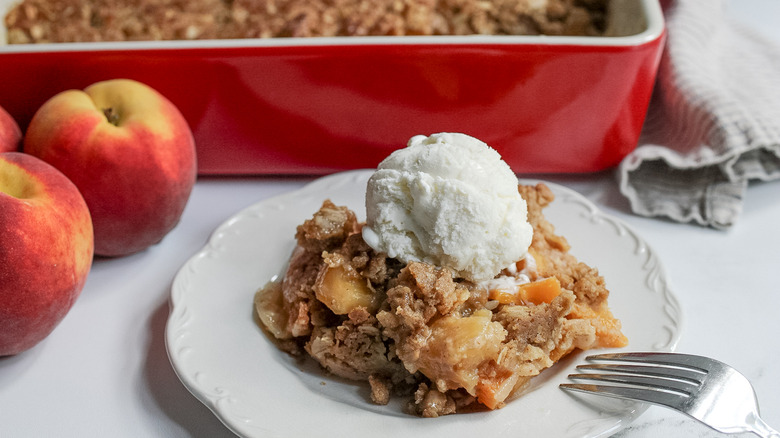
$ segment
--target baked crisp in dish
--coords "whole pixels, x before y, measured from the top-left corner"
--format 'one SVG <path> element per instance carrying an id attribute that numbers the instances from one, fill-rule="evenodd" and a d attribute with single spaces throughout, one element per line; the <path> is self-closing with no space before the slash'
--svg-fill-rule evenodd
<path id="1" fill-rule="evenodd" d="M 386 404 L 393 395 L 407 395 L 409 412 L 427 418 L 481 408 L 500 409 L 513 394 L 519 394 L 529 380 L 576 349 L 625 347 L 627 340 L 607 306 L 608 291 L 598 271 L 574 258 L 564 237 L 556 234 L 553 225 L 544 218 L 543 209 L 555 199 L 547 185 L 519 186 L 519 192 L 528 205 L 528 222 L 533 228 L 533 238 L 527 255 L 489 281 L 472 282 L 455 276 L 452 270 L 421 262 L 402 263 L 372 249 L 362 238 L 362 227 L 353 211 L 326 201 L 312 217 L 297 228 L 297 244 L 282 280 L 268 285 L 255 295 L 255 308 L 263 326 L 286 352 L 310 356 L 329 372 L 344 378 L 369 382 L 373 403 Z"/>
<path id="2" fill-rule="evenodd" d="M 602 35 L 605 29 L 606 0 L 283 0 L 22 0 L 6 14 L 5 21 L 9 43 L 85 42 L 139 40 L 172 40 L 379 35 L 457 35 L 480 34 L 503 35 Z"/>

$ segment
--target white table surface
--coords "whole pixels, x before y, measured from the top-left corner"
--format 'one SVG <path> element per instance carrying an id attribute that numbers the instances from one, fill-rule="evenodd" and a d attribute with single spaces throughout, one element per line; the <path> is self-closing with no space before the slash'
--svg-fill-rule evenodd
<path id="1" fill-rule="evenodd" d="M 70 313 L 47 339 L 31 350 L 13 357 L 0 358 L 0 437 L 229 437 L 234 435 L 179 382 L 168 360 L 164 340 L 171 280 L 184 262 L 204 245 L 211 232 L 225 219 L 254 202 L 301 187 L 309 178 L 200 178 L 179 225 L 159 244 L 141 253 L 124 258 L 96 260 L 84 290 Z M 713 356 L 737 368 L 750 379 L 756 388 L 766 422 L 780 428 L 780 368 L 777 364 L 780 327 L 780 282 L 780 181 L 750 184 L 741 218 L 731 230 L 721 231 L 631 215 L 627 202 L 619 193 L 612 171 L 591 175 L 542 177 L 577 190 L 607 212 L 628 223 L 657 251 L 665 266 L 672 290 L 678 295 L 685 317 L 678 351 Z M 614 436 L 625 438 L 654 437 L 716 437 L 721 435 L 682 415 L 660 407 L 652 407 L 627 428 Z M 780 42 L 780 0 L 730 0 L 729 5 L 738 19 L 754 24 L 758 30 Z"/>

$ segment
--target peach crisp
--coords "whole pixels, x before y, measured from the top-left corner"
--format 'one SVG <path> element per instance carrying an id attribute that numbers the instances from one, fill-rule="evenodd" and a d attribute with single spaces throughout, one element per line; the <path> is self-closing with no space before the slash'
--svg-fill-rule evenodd
<path id="1" fill-rule="evenodd" d="M 369 382 L 373 403 L 386 404 L 393 395 L 407 395 L 409 412 L 427 418 L 481 408 L 501 409 L 513 394 L 519 393 L 529 380 L 576 349 L 625 347 L 627 340 L 607 306 L 608 291 L 598 271 L 571 256 L 566 238 L 556 234 L 553 225 L 544 218 L 543 210 L 555 197 L 547 185 L 519 186 L 519 192 L 528 205 L 528 221 L 533 228 L 533 238 L 527 255 L 490 280 L 475 282 L 459 277 L 450 269 L 418 261 L 403 263 L 371 248 L 362 238 L 362 227 L 353 211 L 325 200 L 320 210 L 296 229 L 297 244 L 282 280 L 265 286 L 255 297 L 256 311 L 266 330 L 283 350 L 293 354 L 307 354 L 328 371 L 340 377 Z"/>

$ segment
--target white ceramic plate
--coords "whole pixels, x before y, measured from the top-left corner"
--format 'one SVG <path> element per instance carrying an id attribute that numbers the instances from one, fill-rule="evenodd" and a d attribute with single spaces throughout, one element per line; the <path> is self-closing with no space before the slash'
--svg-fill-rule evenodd
<path id="1" fill-rule="evenodd" d="M 360 217 L 364 209 L 365 183 L 372 172 L 363 170 L 336 174 L 318 180 L 297 191 L 260 202 L 236 214 L 217 229 L 206 246 L 184 265 L 172 283 L 171 308 L 165 340 L 172 365 L 184 385 L 229 428 L 242 437 L 360 436 L 385 437 L 409 436 L 454 437 L 490 436 L 587 437 L 607 436 L 626 426 L 645 409 L 645 405 L 626 403 L 599 406 L 564 392 L 557 386 L 585 355 L 579 352 L 538 376 L 529 391 L 500 410 L 423 419 L 401 413 L 400 402 L 378 407 L 369 402 L 367 385 L 335 379 L 309 363 L 300 363 L 280 351 L 264 336 L 253 318 L 253 298 L 255 291 L 282 271 L 293 248 L 295 227 L 311 216 L 326 198 L 355 210 Z M 611 291 L 610 306 L 622 323 L 632 351 L 672 351 L 680 337 L 681 317 L 677 301 L 668 288 L 660 261 L 646 243 L 623 223 L 600 212 L 592 203 L 569 189 L 548 183 L 557 196 L 545 215 L 569 241 L 574 255 L 601 270 Z"/>

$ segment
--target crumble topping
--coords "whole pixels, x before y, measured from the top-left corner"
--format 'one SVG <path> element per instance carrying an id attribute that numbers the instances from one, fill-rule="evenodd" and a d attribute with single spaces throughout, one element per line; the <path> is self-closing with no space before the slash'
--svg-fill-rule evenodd
<path id="1" fill-rule="evenodd" d="M 242 38 L 394 35 L 457 35 L 480 34 L 509 35 L 602 35 L 604 31 L 607 0 L 392 0 L 89 0 L 22 0 L 7 12 L 5 19 L 9 44 L 60 42 L 223 39 Z"/>

